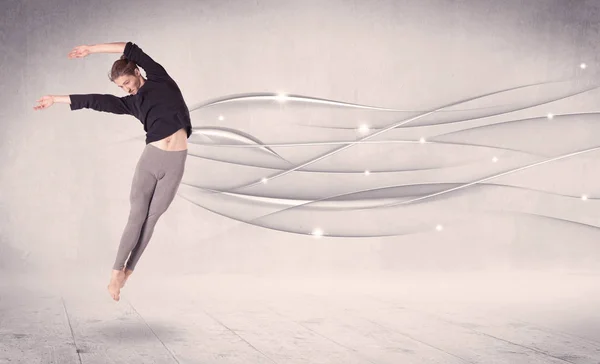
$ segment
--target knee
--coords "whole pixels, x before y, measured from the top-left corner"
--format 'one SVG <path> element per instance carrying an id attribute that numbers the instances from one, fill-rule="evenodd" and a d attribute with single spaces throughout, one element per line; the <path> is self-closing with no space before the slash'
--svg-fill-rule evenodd
<path id="1" fill-rule="evenodd" d="M 158 218 L 166 212 L 167 208 L 163 207 L 159 208 L 151 208 L 148 214 L 148 219 L 153 219 L 158 220 Z"/>
<path id="2" fill-rule="evenodd" d="M 148 211 L 148 206 L 144 206 L 140 204 L 132 204 L 130 210 L 129 217 L 129 221 L 134 222 L 143 222 L 146 218 Z"/>
<path id="3" fill-rule="evenodd" d="M 157 219 L 167 211 L 172 202 L 174 198 L 174 194 L 170 193 L 166 195 L 157 196 L 150 205 L 148 213 L 148 217 L 153 217 Z"/>

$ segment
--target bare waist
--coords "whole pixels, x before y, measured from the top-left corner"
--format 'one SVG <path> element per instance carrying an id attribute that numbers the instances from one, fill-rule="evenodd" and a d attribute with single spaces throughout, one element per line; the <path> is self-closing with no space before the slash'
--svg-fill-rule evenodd
<path id="1" fill-rule="evenodd" d="M 160 140 L 152 142 L 151 144 L 163 150 L 170 151 L 176 151 L 187 150 L 187 139 L 188 137 L 185 128 L 182 128 L 174 133 Z"/>

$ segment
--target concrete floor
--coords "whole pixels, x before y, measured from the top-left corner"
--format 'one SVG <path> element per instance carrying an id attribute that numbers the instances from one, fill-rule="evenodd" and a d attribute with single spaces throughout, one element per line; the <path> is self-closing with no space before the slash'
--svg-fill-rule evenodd
<path id="1" fill-rule="evenodd" d="M 440 273 L 427 275 L 310 277 L 262 277 L 213 275 L 169 277 L 134 276 L 125 288 L 120 302 L 111 301 L 105 288 L 107 281 L 99 276 L 74 276 L 58 281 L 54 278 L 15 277 L 0 284 L 0 363 L 90 363 L 312 363 L 449 363 L 561 363 L 600 364 L 600 328 L 598 275 L 541 274 L 453 275 Z"/>

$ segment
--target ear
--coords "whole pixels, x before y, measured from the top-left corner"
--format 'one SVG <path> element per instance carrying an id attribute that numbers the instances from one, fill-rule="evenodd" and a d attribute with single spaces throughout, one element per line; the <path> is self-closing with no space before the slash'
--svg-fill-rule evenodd
<path id="1" fill-rule="evenodd" d="M 141 75 L 139 69 L 136 68 L 134 71 L 136 77 L 139 77 Z"/>

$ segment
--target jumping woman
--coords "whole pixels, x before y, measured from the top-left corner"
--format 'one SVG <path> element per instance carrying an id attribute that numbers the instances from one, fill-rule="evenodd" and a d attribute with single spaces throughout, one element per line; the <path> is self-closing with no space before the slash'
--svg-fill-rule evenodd
<path id="1" fill-rule="evenodd" d="M 37 100 L 38 104 L 33 110 L 45 109 L 56 103 L 70 104 L 71 111 L 85 108 L 117 114 L 129 114 L 140 120 L 146 133 L 146 145 L 136 166 L 130 193 L 130 212 L 128 221 L 123 232 L 111 275 L 108 291 L 114 300 L 118 301 L 120 297 L 120 290 L 134 270 L 152 235 L 158 219 L 168 208 L 175 196 L 184 173 L 187 150 L 187 141 L 192 131 L 189 111 L 179 88 L 163 67 L 142 51 L 142 49 L 132 42 L 122 42 L 92 45 L 84 45 L 76 47 L 68 54 L 68 58 L 82 58 L 92 53 L 122 53 L 121 58 L 113 63 L 109 79 L 130 95 L 119 97 L 108 94 L 95 94 L 47 95 Z M 144 69 L 147 79 L 142 76 L 138 66 Z"/>

